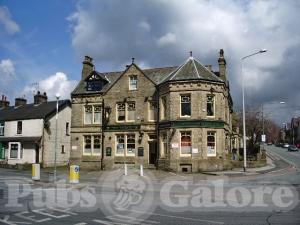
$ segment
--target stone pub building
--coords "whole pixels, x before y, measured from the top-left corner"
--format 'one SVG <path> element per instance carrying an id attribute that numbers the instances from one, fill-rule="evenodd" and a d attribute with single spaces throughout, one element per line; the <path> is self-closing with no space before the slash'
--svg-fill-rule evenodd
<path id="1" fill-rule="evenodd" d="M 142 69 L 132 61 L 123 72 L 100 72 L 96 71 L 91 57 L 86 56 L 83 62 L 82 75 L 81 80 L 71 94 L 72 102 L 71 155 L 70 161 L 86 168 L 97 169 L 112 169 L 125 164 L 137 166 L 141 164 L 147 168 L 155 167 L 172 171 L 193 172 L 225 169 L 230 163 L 230 158 L 232 130 L 231 118 L 232 110 L 232 102 L 226 72 L 226 61 L 224 57 L 224 52 L 221 48 L 219 55 L 219 72 L 214 72 L 211 66 L 204 66 L 190 54 L 189 58 L 179 66 L 158 68 Z"/>

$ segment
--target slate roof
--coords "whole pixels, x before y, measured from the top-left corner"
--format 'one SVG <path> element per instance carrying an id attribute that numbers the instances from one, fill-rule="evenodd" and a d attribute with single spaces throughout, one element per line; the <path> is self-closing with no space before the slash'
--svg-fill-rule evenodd
<path id="1" fill-rule="evenodd" d="M 225 82 L 219 77 L 217 72 L 215 73 L 209 70 L 198 61 L 192 57 L 190 57 L 180 66 L 164 67 L 158 68 L 142 69 L 141 71 L 151 80 L 157 85 L 161 83 L 169 81 L 184 80 L 203 80 L 219 82 Z M 101 90 L 97 91 L 87 91 L 86 85 L 86 80 L 81 80 L 73 91 L 71 95 L 84 94 L 90 94 L 105 93 L 119 78 L 124 72 L 119 71 L 117 72 L 110 72 L 102 73 L 94 71 L 90 74 L 98 74 L 101 78 L 109 81 Z"/>
<path id="2" fill-rule="evenodd" d="M 42 103 L 37 105 L 31 104 L 25 104 L 27 105 L 17 107 L 11 106 L 1 109 L 0 110 L 0 121 L 12 121 L 17 120 L 38 119 L 46 119 L 56 113 L 56 101 L 50 101 L 48 102 Z M 60 100 L 59 103 L 59 111 L 60 111 L 66 107 L 71 105 L 70 100 Z"/>
<path id="3" fill-rule="evenodd" d="M 192 57 L 189 57 L 187 61 L 183 64 L 180 66 L 170 74 L 168 76 L 164 81 L 186 80 L 207 80 L 211 81 L 224 82 L 222 79 L 215 74 L 209 70 L 199 62 Z"/>

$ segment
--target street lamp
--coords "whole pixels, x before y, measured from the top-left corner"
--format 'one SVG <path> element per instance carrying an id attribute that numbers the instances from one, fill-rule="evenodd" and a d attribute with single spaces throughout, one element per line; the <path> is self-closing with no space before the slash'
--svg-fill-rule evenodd
<path id="1" fill-rule="evenodd" d="M 247 161 L 246 154 L 246 132 L 245 115 L 245 96 L 244 91 L 245 93 L 244 83 L 243 68 L 243 64 L 244 60 L 248 58 L 257 54 L 264 53 L 268 51 L 266 49 L 262 49 L 249 55 L 245 56 L 241 58 L 241 64 L 242 82 L 242 98 L 243 116 L 243 144 L 244 152 L 243 150 L 244 158 L 244 172 L 246 172 L 246 165 L 247 167 L 246 159 Z"/>
<path id="2" fill-rule="evenodd" d="M 58 92 L 56 95 L 56 125 L 55 140 L 55 144 L 54 161 L 54 182 L 56 182 L 57 170 L 56 166 L 57 162 L 57 151 L 58 139 L 57 141 L 58 137 L 58 113 L 59 101 L 60 95 Z"/>

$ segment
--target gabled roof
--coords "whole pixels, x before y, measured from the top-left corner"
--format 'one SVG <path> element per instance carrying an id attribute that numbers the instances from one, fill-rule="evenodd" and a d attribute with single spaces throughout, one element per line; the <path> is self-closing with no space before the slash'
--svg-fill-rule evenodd
<path id="1" fill-rule="evenodd" d="M 211 71 L 209 70 L 198 61 L 194 59 L 195 58 L 191 56 L 180 66 L 169 74 L 163 81 L 164 82 L 168 81 L 183 80 L 207 80 L 211 81 L 224 82 L 223 80 Z"/>
<path id="2" fill-rule="evenodd" d="M 51 101 L 49 102 L 45 102 L 37 105 L 31 104 L 27 104 L 23 106 L 19 106 L 17 107 L 11 106 L 0 110 L 0 121 L 12 121 L 17 120 L 38 119 L 46 119 L 56 113 L 56 101 Z M 59 112 L 67 106 L 71 106 L 70 100 L 60 100 L 59 103 Z"/>

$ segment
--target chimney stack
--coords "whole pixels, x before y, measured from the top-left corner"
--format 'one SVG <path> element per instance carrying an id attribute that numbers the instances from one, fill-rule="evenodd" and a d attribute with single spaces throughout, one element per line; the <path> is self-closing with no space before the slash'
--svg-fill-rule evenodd
<path id="1" fill-rule="evenodd" d="M 212 65 L 205 65 L 205 66 L 209 71 L 213 72 L 212 69 Z"/>
<path id="2" fill-rule="evenodd" d="M 40 104 L 46 102 L 47 102 L 48 98 L 46 92 L 43 93 L 45 94 L 41 94 L 39 90 L 35 96 L 34 94 L 34 103 L 35 105 Z"/>
<path id="3" fill-rule="evenodd" d="M 26 105 L 27 101 L 25 98 L 15 98 L 15 107 L 22 106 Z"/>
<path id="4" fill-rule="evenodd" d="M 220 55 L 218 61 L 219 66 L 219 70 L 220 78 L 224 80 L 225 81 L 227 81 L 226 74 L 226 61 L 224 57 L 224 50 L 222 49 L 221 48 L 219 53 Z"/>
<path id="5" fill-rule="evenodd" d="M 2 95 L 0 102 L 0 109 L 3 108 L 4 108 L 8 107 L 10 103 L 9 102 L 8 100 L 7 102 L 6 96 Z"/>
<path id="6" fill-rule="evenodd" d="M 81 63 L 83 63 L 82 74 L 82 80 L 86 79 L 91 73 L 94 69 L 93 60 L 91 57 L 87 56 L 85 56 L 84 61 Z"/>

